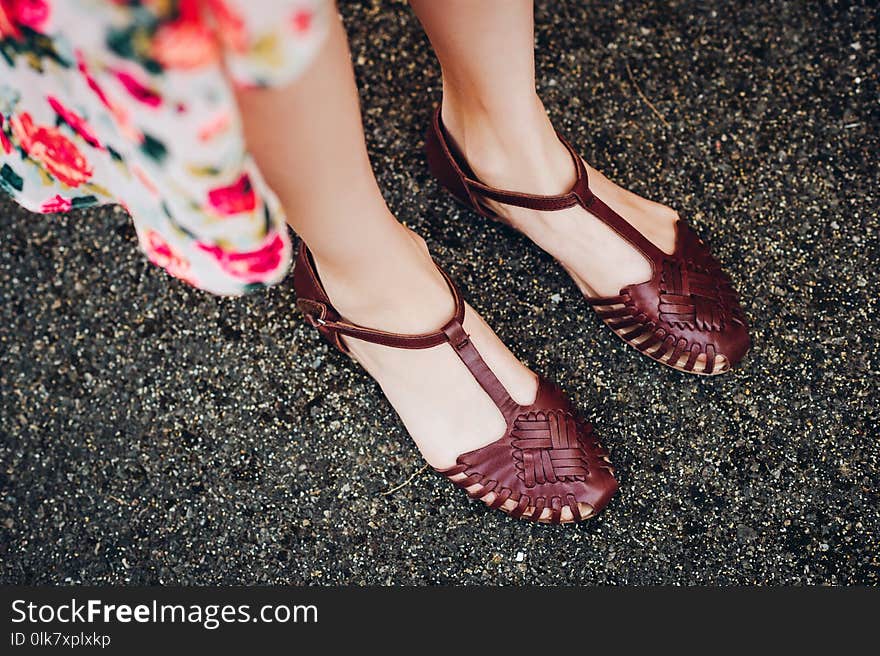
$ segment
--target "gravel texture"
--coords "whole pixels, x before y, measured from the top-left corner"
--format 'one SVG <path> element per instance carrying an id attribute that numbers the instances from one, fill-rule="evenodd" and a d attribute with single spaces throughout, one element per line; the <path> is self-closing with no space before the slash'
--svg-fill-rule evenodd
<path id="1" fill-rule="evenodd" d="M 422 233 L 479 310 L 528 365 L 559 380 L 596 425 L 619 470 L 621 493 L 598 519 L 576 526 L 552 527 L 516 522 L 492 512 L 429 472 L 379 389 L 360 369 L 322 343 L 294 312 L 292 282 L 243 299 L 221 299 L 193 290 L 145 262 L 124 211 L 109 207 L 63 216 L 35 216 L 0 200 L 0 436 L 0 580 L 5 583 L 578 584 L 877 584 L 880 567 L 877 313 L 878 223 L 878 10 L 876 2 L 797 2 L 538 3 L 537 36 L 540 90 L 557 125 L 599 169 L 635 191 L 677 207 L 698 226 L 737 283 L 753 326 L 754 351 L 735 373 L 715 379 L 692 378 L 661 367 L 624 346 L 595 319 L 562 269 L 522 239 L 453 205 L 427 174 L 420 137 L 439 94 L 439 70 L 413 14 L 400 2 L 344 2 L 373 158 L 386 198 L 401 219 Z M 381 493 L 412 479 L 392 496 Z"/>

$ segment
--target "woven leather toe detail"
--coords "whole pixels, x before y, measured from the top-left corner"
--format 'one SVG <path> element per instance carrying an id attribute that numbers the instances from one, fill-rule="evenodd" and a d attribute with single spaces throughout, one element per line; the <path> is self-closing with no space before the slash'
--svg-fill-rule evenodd
<path id="1" fill-rule="evenodd" d="M 530 412 L 522 414 L 515 420 L 511 444 L 519 477 L 529 489 L 537 484 L 552 483 L 559 481 L 585 481 L 588 474 L 588 461 L 581 429 L 576 418 L 569 413 L 557 410 L 548 412 Z"/>
<path id="2" fill-rule="evenodd" d="M 557 523 L 562 521 L 562 509 L 568 506 L 575 521 L 582 519 L 578 504 L 588 504 L 594 514 L 603 509 L 616 491 L 617 485 L 607 452 L 599 442 L 590 425 L 574 412 L 569 402 L 556 386 L 542 378 L 535 403 L 519 409 L 509 417 L 508 433 L 495 442 L 460 456 L 456 465 L 450 469 L 437 471 L 449 477 L 457 486 L 468 489 L 472 498 L 485 499 L 491 493 L 495 495 L 489 506 L 500 509 L 505 503 L 516 504 L 504 510 L 514 516 L 537 521 L 546 507 L 550 509 L 549 517 L 542 520 Z M 529 515 L 524 514 L 529 508 L 534 509 Z"/>
<path id="3" fill-rule="evenodd" d="M 750 345 L 746 320 L 731 282 L 707 248 L 685 222 L 679 222 L 676 251 L 670 256 L 665 256 L 656 264 L 654 277 L 649 281 L 624 288 L 617 297 L 588 299 L 601 319 L 626 342 L 648 356 L 682 371 L 706 374 L 723 373 L 744 356 Z M 723 356 L 728 362 L 720 368 L 715 365 L 716 356 Z M 698 369 L 697 362 L 700 355 L 705 355 L 705 363 Z"/>
<path id="4" fill-rule="evenodd" d="M 698 265 L 674 260 L 668 259 L 663 262 L 663 268 L 660 281 L 659 318 L 671 327 L 687 328 L 692 330 L 721 331 L 731 318 L 725 303 L 717 275 Z"/>

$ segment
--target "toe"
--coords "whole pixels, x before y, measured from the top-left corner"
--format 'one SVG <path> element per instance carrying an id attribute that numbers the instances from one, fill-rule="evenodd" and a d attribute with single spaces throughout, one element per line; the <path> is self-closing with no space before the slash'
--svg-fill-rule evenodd
<path id="1" fill-rule="evenodd" d="M 583 502 L 579 502 L 578 505 L 581 516 L 581 519 L 585 519 L 590 518 L 595 515 L 595 509 L 590 504 Z"/>
<path id="2" fill-rule="evenodd" d="M 561 508 L 559 521 L 563 523 L 570 523 L 587 519 L 596 514 L 596 506 L 583 502 L 577 502 L 579 519 L 570 505 L 563 505 Z M 499 498 L 494 490 L 485 491 L 485 487 L 479 484 L 475 484 L 465 488 L 470 497 L 478 499 L 489 506 L 496 502 Z M 527 506 L 520 517 L 543 523 L 551 523 L 553 519 L 553 509 L 549 506 L 544 506 L 539 517 L 533 518 L 536 508 L 535 506 Z M 497 507 L 501 510 L 510 513 L 518 507 L 518 502 L 508 497 L 504 502 Z M 459 482 L 468 478 L 464 473 L 448 477 L 453 481 Z M 603 498 L 600 502 L 602 507 L 608 501 Z M 603 456 L 605 462 L 610 462 L 607 457 Z M 613 489 L 608 495 L 613 494 Z"/>

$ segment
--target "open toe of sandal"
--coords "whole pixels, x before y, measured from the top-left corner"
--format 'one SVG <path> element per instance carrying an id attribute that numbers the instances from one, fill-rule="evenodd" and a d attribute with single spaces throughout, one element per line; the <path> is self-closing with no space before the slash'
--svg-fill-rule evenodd
<path id="1" fill-rule="evenodd" d="M 345 321 L 334 308 L 318 278 L 314 264 L 305 244 L 300 243 L 293 275 L 298 307 L 308 322 L 329 342 L 344 352 L 348 350 L 341 337 L 347 336 L 395 348 L 422 349 L 444 344 L 452 348 L 485 392 L 499 408 L 506 423 L 505 435 L 488 445 L 460 455 L 452 469 L 435 469 L 475 498 L 514 517 L 542 522 L 559 523 L 587 519 L 604 508 L 618 488 L 607 451 L 601 446 L 590 425 L 581 418 L 562 391 L 548 380 L 540 379 L 535 401 L 527 406 L 517 403 L 485 362 L 463 327 L 465 305 L 454 283 L 440 268 L 455 300 L 455 314 L 439 332 L 417 335 L 405 335 L 368 328 Z"/>
<path id="2" fill-rule="evenodd" d="M 508 222 L 487 208 L 485 200 L 541 211 L 555 211 L 579 205 L 606 224 L 644 256 L 652 265 L 652 277 L 649 281 L 624 287 L 616 297 L 585 297 L 606 325 L 626 343 L 660 363 L 688 373 L 714 375 L 726 372 L 743 358 L 750 346 L 748 326 L 732 284 L 706 246 L 684 221 L 678 220 L 675 250 L 671 253 L 663 252 L 590 190 L 586 167 L 572 146 L 560 134 L 559 139 L 569 151 L 577 171 L 576 183 L 568 193 L 555 196 L 541 196 L 493 188 L 479 181 L 442 126 L 439 107 L 425 137 L 428 163 L 438 182 L 463 204 L 487 218 Z"/>

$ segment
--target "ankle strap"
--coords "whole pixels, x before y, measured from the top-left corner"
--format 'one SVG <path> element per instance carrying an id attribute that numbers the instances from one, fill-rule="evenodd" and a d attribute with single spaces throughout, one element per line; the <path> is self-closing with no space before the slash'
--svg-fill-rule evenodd
<path id="1" fill-rule="evenodd" d="M 570 145 L 560 136 L 560 140 L 568 151 L 576 170 L 576 179 L 575 184 L 571 190 L 564 194 L 547 196 L 518 192 L 491 187 L 470 176 L 465 176 L 464 181 L 470 190 L 484 197 L 500 203 L 541 211 L 555 211 L 568 208 L 577 205 L 587 208 L 594 202 L 595 197 L 590 190 L 587 181 L 587 173 L 582 161 Z"/>
<path id="2" fill-rule="evenodd" d="M 297 265 L 307 267 L 307 275 L 311 283 L 314 298 L 298 297 L 297 306 L 304 315 L 308 323 L 323 333 L 335 337 L 334 333 L 390 347 L 409 349 L 421 349 L 433 347 L 448 342 L 448 334 L 442 329 L 436 332 L 414 335 L 397 333 L 365 327 L 342 319 L 330 303 L 325 293 L 315 270 L 313 259 L 304 242 L 300 242 L 301 253 Z M 454 315 L 450 322 L 462 323 L 464 316 L 464 303 L 457 288 L 445 271 L 438 264 L 438 269 L 451 291 L 455 305 Z M 343 343 L 337 339 L 332 339 L 342 350 L 346 350 Z"/>
<path id="3" fill-rule="evenodd" d="M 343 320 L 331 303 L 317 275 L 313 259 L 304 242 L 301 241 L 295 267 L 294 280 L 298 297 L 297 306 L 304 315 L 309 324 L 318 329 L 323 336 L 344 352 L 348 350 L 340 335 L 346 336 L 390 347 L 409 349 L 423 349 L 448 343 L 478 382 L 507 418 L 519 406 L 508 393 L 504 386 L 481 357 L 463 326 L 465 306 L 457 287 L 441 267 L 436 265 L 452 293 L 455 305 L 454 316 L 437 332 L 415 335 L 400 334 L 365 327 Z"/>
<path id="4" fill-rule="evenodd" d="M 435 123 L 436 129 L 454 159 L 463 183 L 469 192 L 500 203 L 540 211 L 556 211 L 579 205 L 594 215 L 653 262 L 658 263 L 664 259 L 664 253 L 599 198 L 594 195 L 589 186 L 588 173 L 581 158 L 573 147 L 562 135 L 557 132 L 557 137 L 569 153 L 576 169 L 576 180 L 571 190 L 565 194 L 544 196 L 494 188 L 479 181 L 442 123 L 441 111 L 438 106 L 435 115 Z"/>

